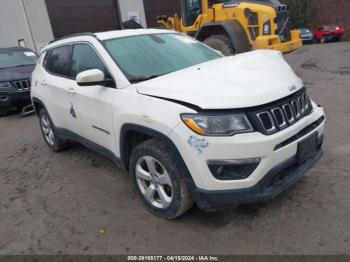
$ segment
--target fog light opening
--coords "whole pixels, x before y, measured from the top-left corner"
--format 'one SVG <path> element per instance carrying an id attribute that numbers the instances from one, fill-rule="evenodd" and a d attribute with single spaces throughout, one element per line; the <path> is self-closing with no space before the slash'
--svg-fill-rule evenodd
<path id="1" fill-rule="evenodd" d="M 216 174 L 219 176 L 223 176 L 222 175 L 224 172 L 224 168 L 225 167 L 221 166 L 217 168 L 219 169 L 216 170 Z"/>
<path id="2" fill-rule="evenodd" d="M 260 159 L 255 158 L 253 159 L 230 160 L 212 160 L 208 161 L 208 166 L 212 174 L 216 179 L 221 180 L 240 180 L 248 178 L 255 170 L 260 163 Z"/>

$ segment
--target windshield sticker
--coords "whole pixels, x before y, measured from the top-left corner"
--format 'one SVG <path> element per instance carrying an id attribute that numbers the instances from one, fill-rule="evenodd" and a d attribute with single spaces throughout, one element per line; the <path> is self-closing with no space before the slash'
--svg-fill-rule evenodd
<path id="1" fill-rule="evenodd" d="M 209 142 L 204 138 L 198 138 L 194 136 L 190 136 L 187 142 L 191 147 L 196 149 L 198 153 L 198 154 L 202 154 L 205 148 L 207 148 L 209 146 Z"/>
<path id="2" fill-rule="evenodd" d="M 35 53 L 31 52 L 24 52 L 25 55 L 29 57 L 35 57 L 36 56 Z"/>

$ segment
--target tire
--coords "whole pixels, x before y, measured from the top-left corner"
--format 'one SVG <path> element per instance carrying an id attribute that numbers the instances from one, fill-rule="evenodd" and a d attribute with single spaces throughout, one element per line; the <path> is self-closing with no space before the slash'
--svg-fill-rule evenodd
<path id="1" fill-rule="evenodd" d="M 56 132 L 55 127 L 46 109 L 41 109 L 39 113 L 39 122 L 41 131 L 44 139 L 46 143 L 54 152 L 58 152 L 63 150 L 67 148 L 68 144 L 68 141 L 60 138 L 58 134 Z"/>
<path id="2" fill-rule="evenodd" d="M 224 35 L 212 35 L 204 40 L 203 43 L 213 48 L 214 49 L 221 51 L 225 56 L 235 55 L 236 51 L 233 46 L 233 45 L 228 37 Z"/>
<path id="3" fill-rule="evenodd" d="M 323 44 L 327 42 L 327 41 L 326 37 L 322 37 L 320 40 L 320 43 L 324 43 Z"/>
<path id="4" fill-rule="evenodd" d="M 165 219 L 174 219 L 180 216 L 193 206 L 193 202 L 192 197 L 185 183 L 185 180 L 182 175 L 185 172 L 181 168 L 173 152 L 163 143 L 155 139 L 151 139 L 144 142 L 135 147 L 131 155 L 129 166 L 129 171 L 132 177 L 136 189 L 147 208 L 152 214 Z"/>

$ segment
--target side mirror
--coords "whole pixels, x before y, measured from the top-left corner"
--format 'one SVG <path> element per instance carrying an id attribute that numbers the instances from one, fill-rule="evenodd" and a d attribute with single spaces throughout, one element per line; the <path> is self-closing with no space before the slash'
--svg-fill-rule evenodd
<path id="1" fill-rule="evenodd" d="M 90 69 L 92 70 L 87 70 L 80 73 L 76 76 L 76 81 L 79 86 L 91 86 L 96 85 L 109 86 L 113 86 L 113 80 L 111 79 L 107 79 L 106 80 L 105 75 L 101 70 L 97 69 Z"/>

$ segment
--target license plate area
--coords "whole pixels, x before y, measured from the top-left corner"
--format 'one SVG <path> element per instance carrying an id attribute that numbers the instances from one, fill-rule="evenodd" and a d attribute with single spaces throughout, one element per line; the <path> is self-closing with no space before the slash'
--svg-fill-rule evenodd
<path id="1" fill-rule="evenodd" d="M 298 164 L 301 164 L 308 160 L 308 159 L 314 155 L 317 150 L 319 142 L 318 137 L 318 132 L 316 132 L 298 143 L 297 156 L 297 160 Z"/>

